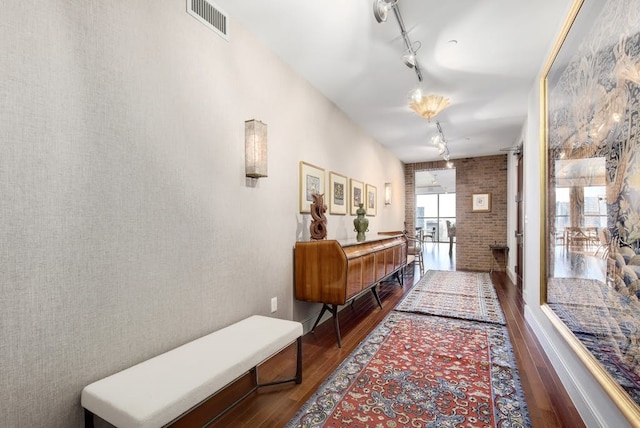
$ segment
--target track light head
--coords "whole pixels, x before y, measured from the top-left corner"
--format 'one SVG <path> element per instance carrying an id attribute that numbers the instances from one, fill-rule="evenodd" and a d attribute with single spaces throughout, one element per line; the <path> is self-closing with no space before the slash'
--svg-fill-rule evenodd
<path id="1" fill-rule="evenodd" d="M 387 18 L 389 10 L 396 5 L 398 0 L 374 0 L 373 5 L 373 12 L 377 22 L 380 23 L 385 22 Z"/>
<path id="2" fill-rule="evenodd" d="M 416 41 L 411 44 L 405 52 L 402 58 L 406 66 L 412 69 L 417 66 L 417 53 L 421 46 L 421 41 Z M 408 40 L 407 38 L 407 43 L 411 43 Z"/>
<path id="3" fill-rule="evenodd" d="M 403 61 L 406 66 L 412 69 L 415 67 L 416 63 L 416 57 L 414 53 L 413 52 L 409 52 L 405 54 L 404 53 L 403 57 Z"/>

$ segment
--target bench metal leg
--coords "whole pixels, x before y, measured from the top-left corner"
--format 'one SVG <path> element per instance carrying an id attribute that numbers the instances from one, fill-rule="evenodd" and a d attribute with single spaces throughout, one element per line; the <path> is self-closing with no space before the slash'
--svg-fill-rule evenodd
<path id="1" fill-rule="evenodd" d="M 84 409 L 84 427 L 87 428 L 94 428 L 94 414 L 90 411 L 86 409 Z"/>
<path id="2" fill-rule="evenodd" d="M 296 384 L 301 384 L 302 382 L 302 336 L 297 338 L 297 364 L 296 375 L 295 380 Z"/>
<path id="3" fill-rule="evenodd" d="M 256 388 L 260 387 L 276 385 L 290 382 L 294 382 L 299 385 L 302 381 L 302 336 L 297 338 L 297 348 L 296 369 L 296 373 L 294 377 L 287 378 L 266 383 L 260 383 L 258 377 L 258 367 L 254 367 L 255 373 Z"/>
<path id="4" fill-rule="evenodd" d="M 208 427 L 223 416 L 238 404 L 258 389 L 262 387 L 276 385 L 290 382 L 294 382 L 297 384 L 301 384 L 302 380 L 302 336 L 297 338 L 296 375 L 293 377 L 274 381 L 265 383 L 260 383 L 259 380 L 258 368 L 257 366 L 252 369 L 254 373 L 255 385 L 243 395 L 219 413 L 212 419 L 203 426 Z M 90 428 L 94 428 L 92 424 Z"/>

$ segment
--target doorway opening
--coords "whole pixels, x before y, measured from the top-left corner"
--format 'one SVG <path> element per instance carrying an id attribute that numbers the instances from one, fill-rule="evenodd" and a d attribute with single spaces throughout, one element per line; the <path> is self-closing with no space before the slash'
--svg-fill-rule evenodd
<path id="1" fill-rule="evenodd" d="M 416 235 L 426 236 L 436 242 L 450 243 L 449 231 L 456 221 L 456 170 L 452 169 L 437 169 L 417 171 L 415 173 L 416 217 L 415 225 L 416 229 Z"/>

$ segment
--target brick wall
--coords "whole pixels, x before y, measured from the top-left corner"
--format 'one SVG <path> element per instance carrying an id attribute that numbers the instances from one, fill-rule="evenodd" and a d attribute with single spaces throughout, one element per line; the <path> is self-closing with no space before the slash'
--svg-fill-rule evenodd
<path id="1" fill-rule="evenodd" d="M 457 235 L 456 240 L 456 266 L 457 270 L 489 271 L 492 263 L 492 255 L 488 246 L 495 243 L 507 244 L 507 155 L 500 155 L 474 158 L 456 159 L 454 163 L 456 170 L 456 203 L 457 207 L 456 218 Z M 405 164 L 405 208 L 406 230 L 415 230 L 415 171 L 446 168 L 444 161 Z M 491 212 L 472 212 L 471 201 L 473 193 L 491 193 Z"/>

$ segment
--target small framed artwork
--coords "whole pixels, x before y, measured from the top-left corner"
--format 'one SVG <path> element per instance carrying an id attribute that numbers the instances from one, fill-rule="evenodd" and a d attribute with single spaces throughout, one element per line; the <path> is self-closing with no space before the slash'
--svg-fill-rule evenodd
<path id="1" fill-rule="evenodd" d="M 330 214 L 346 215 L 347 211 L 347 195 L 348 191 L 347 184 L 347 177 L 334 172 L 329 172 L 329 187 L 330 192 L 329 203 L 329 210 Z"/>
<path id="2" fill-rule="evenodd" d="M 350 211 L 351 215 L 356 215 L 360 204 L 365 204 L 364 197 L 364 187 L 363 183 L 357 180 L 351 179 L 350 182 Z"/>
<path id="3" fill-rule="evenodd" d="M 491 193 L 481 193 L 479 194 L 472 194 L 472 212 L 491 212 Z"/>
<path id="4" fill-rule="evenodd" d="M 311 205 L 313 202 L 313 194 L 325 194 L 325 173 L 324 169 L 318 167 L 302 161 L 300 163 L 300 193 L 299 197 L 300 203 L 300 213 L 311 213 Z"/>
<path id="5" fill-rule="evenodd" d="M 365 202 L 366 215 L 373 216 L 377 215 L 377 189 L 374 185 L 367 184 L 366 187 L 366 204 Z"/>

